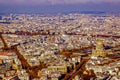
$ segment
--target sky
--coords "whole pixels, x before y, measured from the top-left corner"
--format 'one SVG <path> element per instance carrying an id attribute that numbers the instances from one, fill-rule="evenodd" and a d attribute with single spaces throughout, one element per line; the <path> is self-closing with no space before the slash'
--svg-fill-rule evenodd
<path id="1" fill-rule="evenodd" d="M 12 4 L 13 6 L 13 4 L 24 5 L 50 5 L 63 4 L 75 4 L 78 3 L 76 4 L 81 3 L 89 3 L 87 2 L 100 3 L 109 2 L 116 3 L 120 2 L 120 0 L 0 0 L 0 4 L 8 4 L 8 5 Z"/>
<path id="2" fill-rule="evenodd" d="M 88 11 L 99 11 L 114 12 L 120 12 L 120 0 L 0 0 L 0 13 L 56 13 L 73 12 Z"/>

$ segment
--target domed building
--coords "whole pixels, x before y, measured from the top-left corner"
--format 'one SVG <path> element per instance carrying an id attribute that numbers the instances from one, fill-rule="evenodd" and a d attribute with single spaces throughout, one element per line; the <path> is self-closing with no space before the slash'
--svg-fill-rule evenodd
<path id="1" fill-rule="evenodd" d="M 96 56 L 96 57 L 100 56 L 105 57 L 106 55 L 103 45 L 103 43 L 101 39 L 98 39 L 96 44 L 96 48 L 93 50 L 92 51 L 92 56 Z"/>

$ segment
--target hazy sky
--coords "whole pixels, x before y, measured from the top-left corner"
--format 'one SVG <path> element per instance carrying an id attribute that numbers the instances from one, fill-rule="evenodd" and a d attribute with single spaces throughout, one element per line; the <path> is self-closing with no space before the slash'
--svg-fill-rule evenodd
<path id="1" fill-rule="evenodd" d="M 29 12 L 28 13 L 34 12 L 39 13 L 45 13 L 49 12 L 47 13 L 52 12 L 50 13 L 54 12 L 52 13 L 57 12 L 55 13 L 60 12 L 65 12 L 80 11 L 105 11 L 116 12 L 120 12 L 120 0 L 0 0 L 0 13 L 8 12 L 10 13 L 14 12 L 25 13 Z"/>
<path id="2" fill-rule="evenodd" d="M 116 3 L 120 2 L 120 0 L 0 0 L 0 4 L 21 4 L 32 5 L 36 5 L 37 3 L 37 5 L 41 4 L 44 5 L 48 4 L 52 5 L 59 4 L 74 4 L 78 3 L 76 4 L 81 3 L 85 3 L 89 2 L 98 3 L 111 2 Z"/>

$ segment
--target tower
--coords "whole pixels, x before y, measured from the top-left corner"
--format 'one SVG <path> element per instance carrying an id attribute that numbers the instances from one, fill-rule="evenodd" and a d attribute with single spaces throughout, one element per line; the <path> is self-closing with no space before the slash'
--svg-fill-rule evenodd
<path id="1" fill-rule="evenodd" d="M 106 55 L 105 51 L 104 50 L 103 43 L 101 39 L 98 39 L 96 43 L 96 47 L 93 51 L 92 49 L 92 56 L 100 56 L 105 57 Z"/>

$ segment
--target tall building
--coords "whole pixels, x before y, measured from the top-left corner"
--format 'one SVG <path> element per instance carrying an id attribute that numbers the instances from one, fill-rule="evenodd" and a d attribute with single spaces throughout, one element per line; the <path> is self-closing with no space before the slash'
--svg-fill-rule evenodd
<path id="1" fill-rule="evenodd" d="M 96 43 L 96 47 L 93 51 L 92 49 L 92 56 L 96 56 L 96 57 L 100 56 L 105 57 L 106 55 L 103 45 L 103 43 L 101 39 L 98 39 Z"/>

